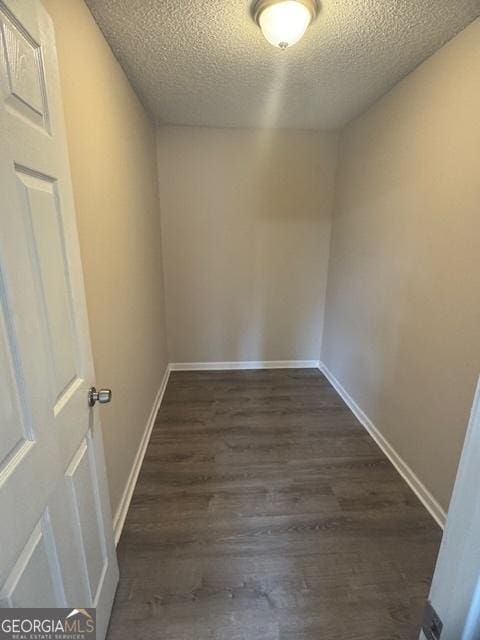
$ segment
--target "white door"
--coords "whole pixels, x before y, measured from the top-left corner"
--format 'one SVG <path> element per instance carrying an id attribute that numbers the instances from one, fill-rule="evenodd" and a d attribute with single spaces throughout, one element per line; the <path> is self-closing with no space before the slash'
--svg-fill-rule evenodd
<path id="1" fill-rule="evenodd" d="M 425 634 L 420 635 L 422 639 L 426 637 L 430 640 L 480 640 L 480 379 L 477 390 L 458 471 L 443 538 L 430 593 L 430 601 L 443 626 L 436 623 L 426 625 Z"/>
<path id="2" fill-rule="evenodd" d="M 90 409 L 87 402 L 88 388 L 95 384 L 69 169 L 52 21 L 38 0 L 0 0 L 0 607 L 97 607 L 98 639 L 105 634 L 118 577 L 106 480 L 98 408 Z"/>

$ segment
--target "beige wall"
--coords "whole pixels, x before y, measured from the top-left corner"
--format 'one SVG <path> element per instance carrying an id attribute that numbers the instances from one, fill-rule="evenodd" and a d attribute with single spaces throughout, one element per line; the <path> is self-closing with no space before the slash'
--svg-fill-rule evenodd
<path id="1" fill-rule="evenodd" d="M 155 130 L 98 28 L 83 0 L 43 0 L 55 26 L 74 192 L 86 288 L 92 342 L 98 385 L 113 387 L 113 404 L 101 409 L 112 509 L 115 514 L 167 364 L 163 303 L 158 192 L 156 169 Z"/>
<path id="2" fill-rule="evenodd" d="M 340 160 L 330 262 L 326 318 L 322 354 L 323 361 L 445 509 L 448 505 L 480 365 L 480 22 L 476 21 L 347 128 L 341 138 Z"/>
<path id="3" fill-rule="evenodd" d="M 171 362 L 253 361 L 260 360 L 318 360 L 325 291 L 337 141 L 336 135 L 299 131 L 294 132 L 188 128 L 160 128 L 158 134 L 159 170 L 169 352 Z"/>

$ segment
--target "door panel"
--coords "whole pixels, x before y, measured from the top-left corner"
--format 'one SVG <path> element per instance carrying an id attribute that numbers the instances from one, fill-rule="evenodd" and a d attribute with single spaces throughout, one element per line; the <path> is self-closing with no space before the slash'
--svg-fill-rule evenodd
<path id="1" fill-rule="evenodd" d="M 66 262 L 61 213 L 59 207 L 56 181 L 52 178 L 35 174 L 31 171 L 17 169 L 16 173 L 20 188 L 20 198 L 24 208 L 27 226 L 31 234 L 34 263 L 32 267 L 37 276 L 37 288 L 48 331 L 48 349 L 50 354 L 53 376 L 53 396 L 55 400 L 54 414 L 56 415 L 67 399 L 79 378 L 76 353 L 77 347 L 73 321 L 73 312 L 69 290 L 69 280 Z"/>
<path id="2" fill-rule="evenodd" d="M 82 551 L 85 573 L 87 577 L 90 591 L 90 597 L 93 607 L 98 597 L 98 591 L 104 576 L 107 563 L 107 555 L 103 541 L 104 535 L 101 520 L 101 511 L 95 496 L 96 480 L 92 466 L 92 458 L 89 453 L 89 446 L 90 438 L 83 441 L 66 474 L 70 487 L 75 517 L 77 524 L 78 543 Z"/>
<path id="3" fill-rule="evenodd" d="M 18 387 L 22 379 L 22 375 L 12 356 L 12 350 L 6 327 L 4 310 L 0 308 L 0 378 L 2 382 L 0 386 L 0 483 L 8 476 L 9 472 L 7 468 L 15 457 L 23 456 L 31 442 L 31 431 L 26 411 L 22 405 Z"/>
<path id="4" fill-rule="evenodd" d="M 3 589 L 0 602 L 2 606 L 19 607 L 63 607 L 65 600 L 62 579 L 55 551 L 55 543 L 47 513 L 45 513 L 41 520 L 34 529 L 19 557 Z M 42 589 L 35 588 L 41 579 Z"/>
<path id="5" fill-rule="evenodd" d="M 0 54 L 3 68 L 3 80 L 6 104 L 9 109 L 43 129 L 48 130 L 48 110 L 46 102 L 46 95 L 44 71 L 41 49 L 39 45 L 13 16 L 3 13 L 0 18 L 3 46 Z"/>
<path id="6" fill-rule="evenodd" d="M 87 389 L 95 384 L 64 126 L 52 23 L 38 0 L 0 0 L 0 190 L 2 194 L 0 229 L 0 373 L 3 383 L 0 388 L 0 606 L 38 606 L 97 607 L 97 638 L 105 634 L 118 577 L 98 409 L 88 408 Z"/>

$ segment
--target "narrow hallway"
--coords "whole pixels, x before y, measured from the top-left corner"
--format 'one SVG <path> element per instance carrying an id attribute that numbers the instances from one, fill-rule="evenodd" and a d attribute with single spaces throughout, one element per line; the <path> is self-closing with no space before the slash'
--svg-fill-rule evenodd
<path id="1" fill-rule="evenodd" d="M 219 372 L 173 372 L 157 419 L 118 549 L 121 577 L 110 626 L 108 640 L 138 639 L 185 640 L 352 640 L 409 640 L 416 639 L 442 532 L 321 373 L 314 369 Z"/>

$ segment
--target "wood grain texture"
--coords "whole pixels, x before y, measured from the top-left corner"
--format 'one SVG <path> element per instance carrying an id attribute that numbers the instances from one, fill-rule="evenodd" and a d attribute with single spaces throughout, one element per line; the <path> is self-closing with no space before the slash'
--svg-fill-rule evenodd
<path id="1" fill-rule="evenodd" d="M 274 640 L 416 640 L 441 537 L 440 529 L 320 372 L 311 369 L 220 372 L 180 372 L 172 373 L 145 458 L 118 550 L 121 574 L 108 640 Z"/>

